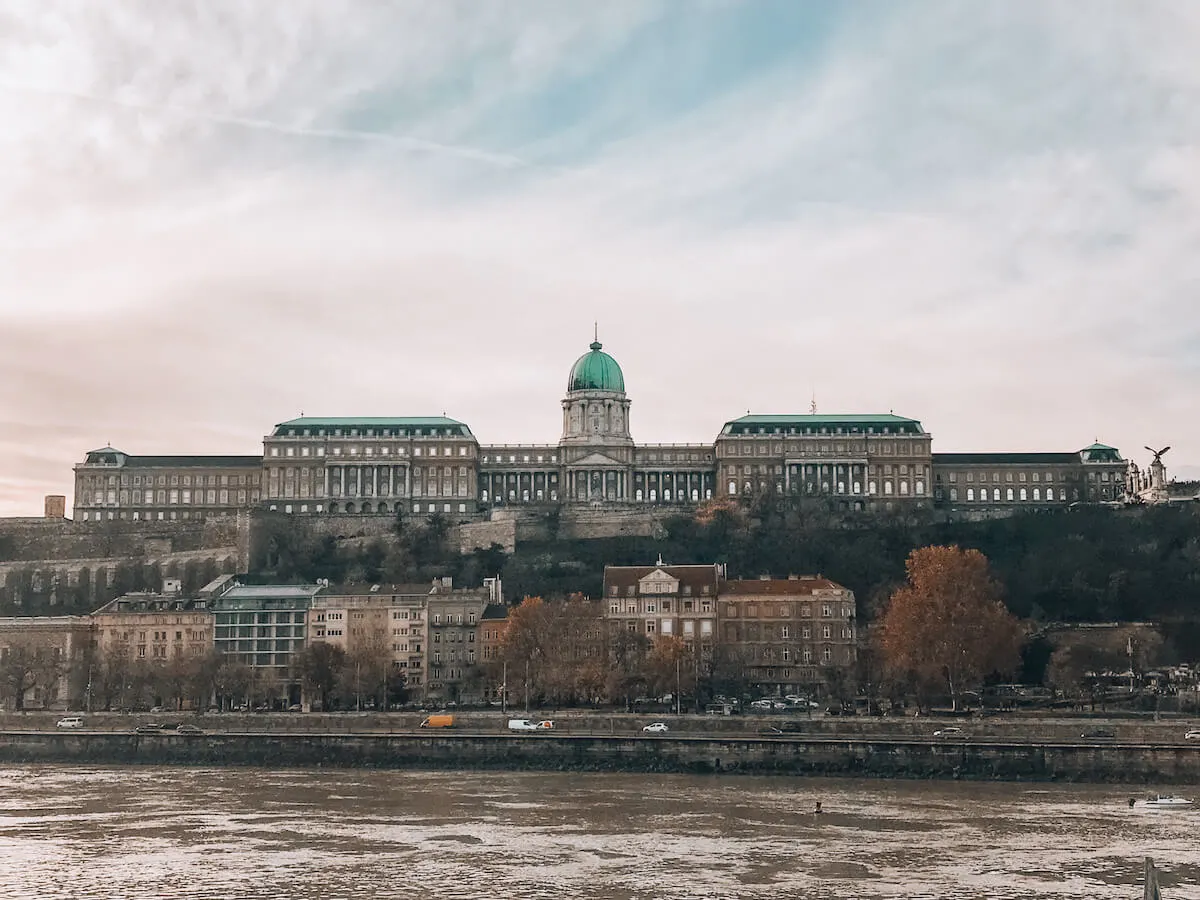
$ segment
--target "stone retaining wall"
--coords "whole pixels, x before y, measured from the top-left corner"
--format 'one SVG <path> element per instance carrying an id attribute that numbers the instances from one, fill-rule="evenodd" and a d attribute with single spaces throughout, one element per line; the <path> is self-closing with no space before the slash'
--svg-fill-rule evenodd
<path id="1" fill-rule="evenodd" d="M 664 737 L 540 734 L 484 734 L 348 735 L 284 733 L 180 735 L 176 734 L 1 732 L 0 763 L 42 763 L 236 765 L 283 767 L 345 767 L 725 773 L 1109 782 L 1145 784 L 1200 784 L 1200 747 L 1115 744 L 1103 747 L 1074 744 L 1024 744 L 774 737 Z"/>

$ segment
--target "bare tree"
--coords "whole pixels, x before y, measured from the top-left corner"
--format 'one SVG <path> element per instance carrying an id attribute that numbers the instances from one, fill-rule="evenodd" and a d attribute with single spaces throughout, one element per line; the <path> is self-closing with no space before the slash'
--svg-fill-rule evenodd
<path id="1" fill-rule="evenodd" d="M 58 682 L 65 669 L 60 650 L 53 642 L 36 636 L 11 638 L 7 646 L 0 648 L 0 693 L 6 701 L 10 701 L 14 710 L 24 710 L 28 694 L 33 693 L 35 702 L 46 705 L 55 701 Z"/>

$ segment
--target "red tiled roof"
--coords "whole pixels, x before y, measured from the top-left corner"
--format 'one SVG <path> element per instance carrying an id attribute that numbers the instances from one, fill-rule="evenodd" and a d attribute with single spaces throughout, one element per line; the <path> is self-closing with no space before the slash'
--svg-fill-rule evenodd
<path id="1" fill-rule="evenodd" d="M 721 583 L 720 594 L 723 598 L 745 595 L 757 596 L 762 595 L 784 596 L 807 595 L 818 589 L 847 590 L 843 586 L 823 577 L 803 576 L 795 579 L 740 579 L 728 580 Z"/>
<path id="2" fill-rule="evenodd" d="M 712 564 L 703 565 L 682 565 L 678 566 L 664 565 L 634 566 L 606 566 L 604 572 L 604 583 L 606 594 L 611 587 L 625 588 L 637 585 L 641 579 L 659 569 L 677 580 L 682 584 L 696 589 L 706 585 L 714 589 L 718 580 L 718 568 Z"/>

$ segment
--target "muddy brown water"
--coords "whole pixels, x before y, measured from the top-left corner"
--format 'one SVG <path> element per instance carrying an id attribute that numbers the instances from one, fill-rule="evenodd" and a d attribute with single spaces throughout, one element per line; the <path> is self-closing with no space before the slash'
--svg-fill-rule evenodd
<path id="1" fill-rule="evenodd" d="M 1112 786 L 862 781 L 807 778 L 448 772 L 0 766 L 0 896 L 15 898 L 382 898 L 386 897 L 527 898 L 1128 898 L 1139 897 L 1142 856 L 1156 857 L 1165 899 L 1200 898 L 1200 808 L 1156 812 L 1127 804 L 1139 792 Z"/>

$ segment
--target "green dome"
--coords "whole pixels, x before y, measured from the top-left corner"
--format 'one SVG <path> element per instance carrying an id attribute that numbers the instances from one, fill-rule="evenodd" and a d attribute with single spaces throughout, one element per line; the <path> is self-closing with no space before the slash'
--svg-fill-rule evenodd
<path id="1" fill-rule="evenodd" d="M 620 366 L 609 354 L 602 352 L 602 344 L 595 340 L 590 346 L 590 351 L 579 358 L 572 368 L 568 383 L 568 391 L 598 390 L 624 393 L 625 389 L 623 375 Z"/>

